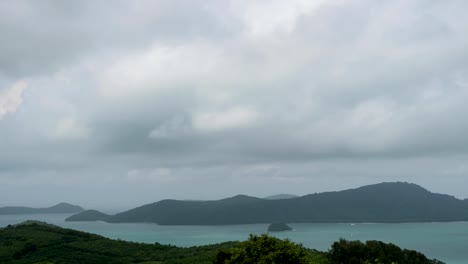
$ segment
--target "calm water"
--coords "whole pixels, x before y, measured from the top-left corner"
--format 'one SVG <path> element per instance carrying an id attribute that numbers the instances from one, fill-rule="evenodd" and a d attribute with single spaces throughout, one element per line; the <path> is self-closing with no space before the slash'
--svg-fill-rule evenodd
<path id="1" fill-rule="evenodd" d="M 430 257 L 439 259 L 449 264 L 468 264 L 468 222 L 455 222 L 453 223 L 422 223 L 398 224 L 291 224 L 295 231 L 274 234 L 280 238 L 288 238 L 293 241 L 301 243 L 307 247 L 326 251 L 332 243 L 340 238 L 359 240 L 380 240 L 386 242 L 391 242 L 401 247 L 418 250 Z M 44 221 L 64 227 L 99 234 L 111 238 L 138 242 L 170 244 L 181 246 L 203 245 L 234 240 L 245 240 L 249 234 L 260 234 L 266 232 L 267 224 L 227 226 L 161 226 L 154 224 L 111 224 L 100 222 L 65 222 L 64 219 L 70 215 L 67 214 L 47 215 L 0 215 L 0 227 L 21 222 L 30 219 Z"/>

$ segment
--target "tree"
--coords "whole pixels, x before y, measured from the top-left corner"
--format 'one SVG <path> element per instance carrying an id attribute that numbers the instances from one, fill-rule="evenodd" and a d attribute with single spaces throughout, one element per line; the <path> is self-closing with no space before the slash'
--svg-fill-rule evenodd
<path id="1" fill-rule="evenodd" d="M 250 235 L 250 237 L 247 241 L 243 242 L 237 247 L 230 251 L 219 251 L 215 257 L 214 264 L 272 264 L 270 263 L 279 264 L 287 263 L 306 264 L 310 264 L 311 252 L 299 245 L 289 241 L 290 240 L 281 240 L 264 234 L 259 236 L 254 235 Z"/>
<path id="2" fill-rule="evenodd" d="M 429 260 L 426 256 L 421 253 L 411 250 L 402 249 L 395 245 L 390 243 L 389 244 L 379 241 L 368 241 L 364 243 L 360 241 L 349 241 L 341 239 L 333 244 L 329 253 L 329 258 L 332 263 L 349 264 L 394 264 L 396 263 L 400 264 L 404 263 L 421 264 L 431 264 L 442 263 L 435 260 Z"/>

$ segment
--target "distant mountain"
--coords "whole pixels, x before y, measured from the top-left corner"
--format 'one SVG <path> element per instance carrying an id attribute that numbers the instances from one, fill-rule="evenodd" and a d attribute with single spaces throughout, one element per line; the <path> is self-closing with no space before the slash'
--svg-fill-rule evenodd
<path id="1" fill-rule="evenodd" d="M 255 211 L 259 204 L 270 201 L 259 198 L 242 195 L 238 195 L 233 197 L 214 201 L 192 201 L 164 200 L 155 203 L 149 204 L 121 213 L 115 215 L 106 220 L 108 222 L 152 222 L 164 225 L 191 225 L 189 224 L 200 225 L 237 224 L 245 222 L 243 213 Z M 248 222 L 256 222 L 255 218 Z"/>
<path id="2" fill-rule="evenodd" d="M 15 214 L 49 214 L 72 213 L 78 213 L 84 211 L 84 209 L 83 208 L 79 206 L 66 203 L 59 203 L 59 204 L 46 208 L 34 208 L 28 207 L 14 206 L 0 207 L 0 215 Z"/>
<path id="3" fill-rule="evenodd" d="M 276 194 L 278 195 L 273 195 L 265 197 L 263 198 L 268 200 L 272 200 L 287 199 L 300 197 L 298 195 L 288 194 Z"/>
<path id="4" fill-rule="evenodd" d="M 105 214 L 96 210 L 87 210 L 71 216 L 65 219 L 65 221 L 71 221 L 69 222 L 78 221 L 104 221 L 110 217 L 110 215 Z"/>
<path id="5" fill-rule="evenodd" d="M 241 195 L 225 199 L 212 201 L 191 201 L 165 200 L 135 208 L 110 217 L 105 221 L 114 223 L 125 222 L 151 222 L 163 225 L 225 225 L 281 222 L 290 223 L 334 223 L 345 222 L 349 223 L 368 222 L 383 222 L 387 223 L 410 222 L 433 222 L 468 221 L 468 203 L 448 195 L 433 193 L 415 184 L 397 182 L 395 183 L 381 183 L 342 191 L 313 194 L 288 199 L 270 200 Z"/>

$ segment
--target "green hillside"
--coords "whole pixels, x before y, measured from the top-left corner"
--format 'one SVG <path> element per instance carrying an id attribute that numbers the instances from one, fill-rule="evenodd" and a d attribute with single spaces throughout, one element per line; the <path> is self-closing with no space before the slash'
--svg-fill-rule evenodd
<path id="1" fill-rule="evenodd" d="M 86 263 L 95 264 L 106 263 L 177 264 L 268 264 L 272 263 L 283 264 L 289 263 L 310 264 L 403 264 L 407 263 L 418 264 L 438 264 L 442 262 L 427 259 L 423 254 L 410 250 L 403 250 L 394 245 L 375 241 L 362 242 L 341 240 L 332 244 L 330 252 L 320 252 L 312 249 L 308 249 L 287 240 L 278 239 L 267 235 L 253 236 L 243 242 L 232 242 L 198 247 L 182 248 L 169 245 L 135 243 L 108 239 L 101 236 L 59 227 L 34 221 L 29 221 L 25 223 L 0 229 L 0 263 L 5 264 L 47 263 L 62 264 L 71 264 Z"/>
<path id="2" fill-rule="evenodd" d="M 208 246 L 185 248 L 181 248 L 168 245 L 135 243 L 108 239 L 101 236 L 40 223 L 31 221 L 27 223 L 0 229 L 0 263 L 5 264 L 48 263 L 61 264 L 90 263 L 94 264 L 107 263 L 136 263 L 157 264 L 210 263 L 219 249 L 229 249 L 237 244 L 232 242 Z"/>

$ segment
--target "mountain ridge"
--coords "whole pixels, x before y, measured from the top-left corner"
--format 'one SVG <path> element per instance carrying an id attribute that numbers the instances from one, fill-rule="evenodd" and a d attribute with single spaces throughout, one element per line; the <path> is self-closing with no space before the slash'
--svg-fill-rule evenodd
<path id="1" fill-rule="evenodd" d="M 219 200 L 205 201 L 194 201 L 164 200 L 134 208 L 111 216 L 104 220 L 111 223 L 132 222 L 150 222 L 162 225 L 222 225 L 253 224 L 279 222 L 294 223 L 349 223 L 370 222 L 383 223 L 468 221 L 468 203 L 464 200 L 460 200 L 450 195 L 433 193 L 416 184 L 400 182 L 390 182 L 363 186 L 356 188 L 339 191 L 318 193 L 287 199 L 270 200 L 244 195 L 239 195 Z"/>
<path id="2" fill-rule="evenodd" d="M 263 199 L 272 200 L 287 199 L 300 197 L 297 195 L 291 194 L 287 194 L 281 193 L 283 194 L 277 194 L 264 197 Z"/>

